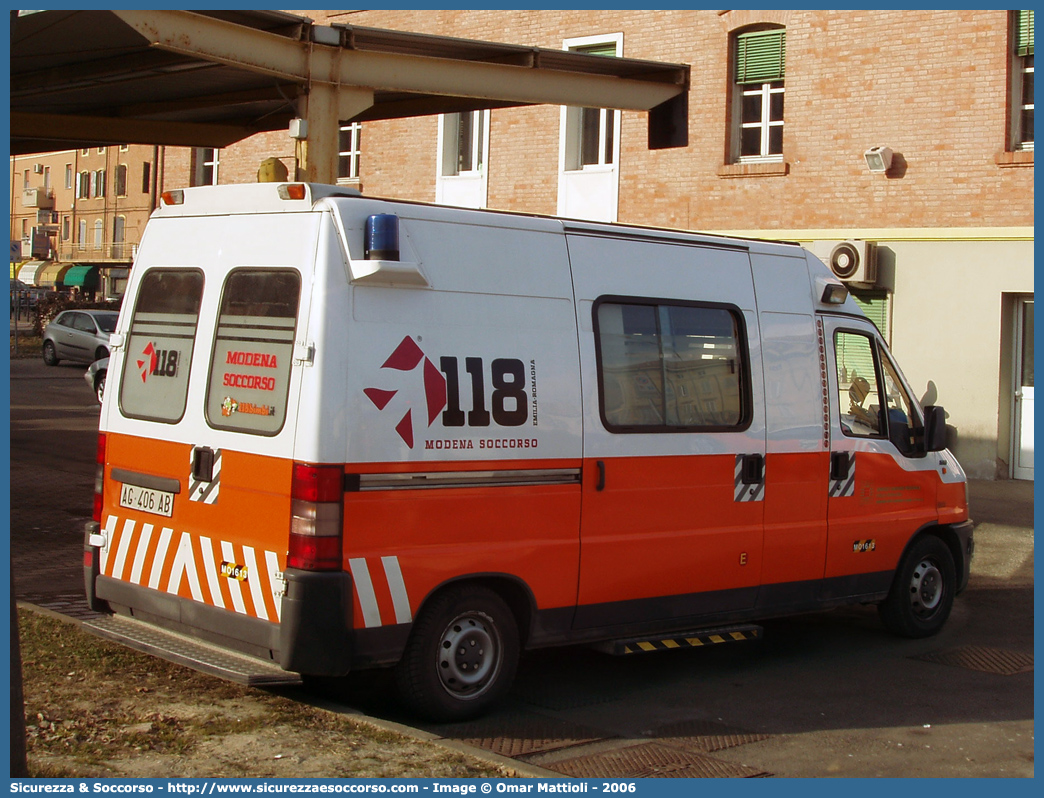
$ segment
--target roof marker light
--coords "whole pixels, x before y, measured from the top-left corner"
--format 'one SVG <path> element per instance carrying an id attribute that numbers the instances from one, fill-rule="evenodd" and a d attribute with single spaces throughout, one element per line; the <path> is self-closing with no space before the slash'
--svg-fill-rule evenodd
<path id="1" fill-rule="evenodd" d="M 161 194 L 162 202 L 166 205 L 179 205 L 184 203 L 184 192 L 181 190 L 175 190 L 173 191 L 166 191 Z"/>
<path id="2" fill-rule="evenodd" d="M 278 187 L 278 194 L 281 199 L 286 200 L 306 200 L 307 190 L 305 184 L 299 183 L 294 184 L 283 184 Z"/>

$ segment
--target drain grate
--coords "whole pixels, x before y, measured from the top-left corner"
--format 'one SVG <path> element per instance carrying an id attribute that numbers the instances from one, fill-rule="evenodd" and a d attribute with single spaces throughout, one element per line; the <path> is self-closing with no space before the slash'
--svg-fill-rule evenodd
<path id="1" fill-rule="evenodd" d="M 433 727 L 428 728 L 446 739 L 452 739 L 511 758 L 560 749 L 605 739 L 605 735 L 580 725 L 543 716 L 522 712 L 509 712 L 483 718 L 473 722 Z"/>
<path id="2" fill-rule="evenodd" d="M 706 753 L 718 751 L 768 739 L 770 735 L 750 733 L 715 722 L 704 720 L 688 720 L 664 726 L 642 736 L 655 738 L 657 743 Z"/>
<path id="3" fill-rule="evenodd" d="M 993 648 L 976 646 L 964 646 L 958 648 L 929 653 L 912 657 L 913 659 L 1000 675 L 1012 675 L 1033 671 L 1033 655 Z"/>
<path id="4" fill-rule="evenodd" d="M 583 756 L 542 766 L 575 778 L 743 778 L 770 777 L 769 773 L 740 764 L 720 760 L 694 752 L 686 752 L 656 743 L 646 743 L 637 745 Z"/>

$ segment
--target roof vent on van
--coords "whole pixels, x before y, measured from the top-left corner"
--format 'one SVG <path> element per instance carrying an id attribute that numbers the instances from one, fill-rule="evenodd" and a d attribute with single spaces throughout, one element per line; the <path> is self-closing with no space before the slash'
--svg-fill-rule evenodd
<path id="1" fill-rule="evenodd" d="M 368 217 L 365 230 L 365 260 L 379 260 L 398 261 L 400 256 L 399 247 L 399 240 L 398 217 L 393 214 L 376 214 Z"/>

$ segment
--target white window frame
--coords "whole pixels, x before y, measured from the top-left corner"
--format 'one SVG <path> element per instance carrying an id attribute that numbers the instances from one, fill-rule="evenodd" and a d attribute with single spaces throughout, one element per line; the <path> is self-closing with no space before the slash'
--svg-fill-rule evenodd
<path id="1" fill-rule="evenodd" d="M 772 128 L 783 128 L 785 119 L 772 120 L 770 114 L 773 95 L 785 95 L 785 80 L 756 84 L 734 84 L 734 90 L 736 99 L 734 132 L 734 151 L 737 155 L 736 163 L 775 163 L 783 161 L 783 153 L 769 153 Z M 759 97 L 761 106 L 761 122 L 743 123 L 742 114 L 744 99 L 748 97 Z M 758 155 L 742 155 L 742 134 L 744 130 L 757 128 L 760 133 L 760 146 Z"/>
<path id="2" fill-rule="evenodd" d="M 193 185 L 197 186 L 208 185 L 219 185 L 220 149 L 216 148 L 201 148 L 196 149 L 195 179 Z M 212 168 L 211 180 L 204 182 L 204 176 L 208 166 Z"/>
<path id="3" fill-rule="evenodd" d="M 339 126 L 339 145 L 341 133 L 349 133 L 349 149 L 338 152 L 338 172 L 337 183 L 342 184 L 359 182 L 360 177 L 359 173 L 361 158 L 360 140 L 361 136 L 361 124 L 357 122 Z M 348 158 L 348 175 L 340 175 L 341 159 Z"/>
<path id="4" fill-rule="evenodd" d="M 438 115 L 435 202 L 462 207 L 486 208 L 488 196 L 488 167 L 491 113 L 487 108 L 474 111 Z M 461 154 L 459 147 L 460 124 L 462 119 L 468 119 L 477 135 L 471 135 L 471 148 L 466 161 L 470 168 L 460 169 Z"/>
<path id="5" fill-rule="evenodd" d="M 1013 151 L 1034 152 L 1034 140 L 1027 141 L 1023 140 L 1022 120 L 1025 111 L 1035 109 L 1032 95 L 1029 103 L 1023 103 L 1023 86 L 1027 75 L 1032 75 L 1034 71 L 1033 61 L 1034 55 L 1020 56 L 1013 51 L 1012 56 L 1013 62 L 1011 68 L 1012 81 L 1011 94 L 1011 146 Z"/>
<path id="6" fill-rule="evenodd" d="M 476 175 L 484 172 L 488 150 L 489 128 L 489 110 L 477 110 L 473 111 L 440 115 L 437 142 L 440 155 L 440 177 L 450 177 Z M 461 154 L 459 144 L 460 127 L 466 118 L 474 131 L 478 131 L 479 135 L 472 134 L 470 148 L 467 158 L 470 168 L 460 169 Z"/>
<path id="7" fill-rule="evenodd" d="M 569 106 L 563 106 L 561 110 L 560 139 L 560 172 L 587 171 L 603 171 L 616 169 L 619 162 L 620 146 L 620 132 L 622 115 L 619 110 L 586 108 Z M 563 49 L 567 51 L 579 51 L 596 46 L 614 44 L 616 57 L 623 57 L 623 33 L 615 33 L 572 38 L 564 40 Z M 583 123 L 585 115 L 593 111 L 598 111 L 598 163 L 582 164 Z M 612 114 L 612 136 L 607 135 L 606 128 Z M 612 152 L 607 152 L 607 144 L 611 144 Z"/>

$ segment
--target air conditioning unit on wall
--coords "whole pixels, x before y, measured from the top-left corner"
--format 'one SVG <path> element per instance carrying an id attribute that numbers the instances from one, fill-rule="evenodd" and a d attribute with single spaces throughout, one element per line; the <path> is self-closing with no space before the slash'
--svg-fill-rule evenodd
<path id="1" fill-rule="evenodd" d="M 835 275 L 844 282 L 857 286 L 872 287 L 877 285 L 877 259 L 876 244 L 867 241 L 852 239 L 848 240 L 822 241 L 812 242 L 810 250 L 826 263 Z"/>

